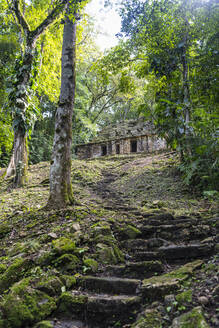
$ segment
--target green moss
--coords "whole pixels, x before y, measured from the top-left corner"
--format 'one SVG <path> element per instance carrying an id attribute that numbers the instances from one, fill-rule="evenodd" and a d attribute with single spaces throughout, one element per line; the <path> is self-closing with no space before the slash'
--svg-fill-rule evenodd
<path id="1" fill-rule="evenodd" d="M 130 327 L 132 328 L 160 328 L 161 326 L 162 318 L 161 313 L 160 313 L 155 309 L 150 309 L 146 311 L 145 310 L 144 316 L 140 317 L 141 318 Z"/>
<path id="2" fill-rule="evenodd" d="M 179 277 L 182 276 L 187 275 L 191 275 L 195 270 L 201 268 L 202 264 L 203 266 L 203 261 L 201 260 L 195 260 L 197 261 L 190 262 L 182 266 L 178 269 L 174 271 L 172 271 L 171 275 L 176 275 L 176 273 Z"/>
<path id="3" fill-rule="evenodd" d="M 8 324 L 7 320 L 4 320 L 0 319 L 0 328 L 12 328 L 10 327 L 9 326 L 9 322 Z"/>
<path id="4" fill-rule="evenodd" d="M 59 304 L 58 307 L 57 312 L 60 314 L 72 317 L 74 317 L 74 315 L 78 315 L 84 311 L 85 310 L 85 306 L 87 302 L 87 296 L 81 295 L 73 295 L 69 292 L 64 292 L 60 297 L 58 303 Z"/>
<path id="5" fill-rule="evenodd" d="M 30 241 L 19 243 L 21 242 L 16 243 L 13 247 L 9 249 L 9 255 L 12 256 L 17 254 L 22 253 L 30 254 L 36 252 L 40 249 L 41 246 L 38 240 L 28 240 Z"/>
<path id="6" fill-rule="evenodd" d="M 181 283 L 185 280 L 191 275 L 193 271 L 201 266 L 203 262 L 200 260 L 196 260 L 198 261 L 191 262 L 175 270 L 163 275 L 159 276 L 155 276 L 151 278 L 143 280 L 143 283 L 141 287 L 143 295 L 148 296 L 154 299 L 157 298 L 161 298 L 165 295 L 174 291 L 180 287 Z"/>
<path id="7" fill-rule="evenodd" d="M 189 312 L 183 314 L 179 317 L 174 319 L 171 327 L 174 328 L 210 328 L 209 326 L 205 320 L 204 316 L 203 316 L 201 307 L 198 307 L 194 308 Z"/>
<path id="8" fill-rule="evenodd" d="M 7 268 L 5 264 L 0 264 L 0 274 L 1 274 L 5 272 Z"/>
<path id="9" fill-rule="evenodd" d="M 12 229 L 10 225 L 6 223 L 1 223 L 0 226 L 0 238 L 2 238 L 9 233 Z"/>
<path id="10" fill-rule="evenodd" d="M 77 257 L 77 256 L 70 254 L 64 254 L 61 256 L 53 262 L 56 267 L 58 267 L 64 271 L 74 271 L 78 266 L 80 262 L 80 261 Z"/>
<path id="11" fill-rule="evenodd" d="M 7 289 L 14 283 L 20 280 L 23 276 L 26 271 L 32 267 L 32 263 L 31 260 L 27 259 L 23 259 L 19 258 L 18 260 L 17 258 L 1 276 L 0 283 L 0 291 L 2 292 Z"/>
<path id="12" fill-rule="evenodd" d="M 183 304 L 192 302 L 192 290 L 189 290 L 185 291 L 181 293 L 177 294 L 175 298 L 179 305 L 183 305 Z"/>
<path id="13" fill-rule="evenodd" d="M 55 300 L 44 293 L 38 290 L 34 289 L 29 286 L 30 279 L 24 279 L 12 287 L 10 293 L 3 299 L 2 306 L 3 318 L 7 319 L 7 321 L 11 328 L 22 328 L 26 326 L 30 325 L 37 321 L 42 320 L 50 314 L 56 307 Z"/>
<path id="14" fill-rule="evenodd" d="M 76 248 L 75 243 L 75 242 L 65 237 L 62 237 L 58 239 L 52 241 L 53 248 L 56 253 L 59 254 L 70 253 L 74 252 Z"/>
<path id="15" fill-rule="evenodd" d="M 84 259 L 83 263 L 85 268 L 92 272 L 96 272 L 98 269 L 98 262 L 93 259 L 92 259 L 86 258 L 88 259 Z"/>
<path id="16" fill-rule="evenodd" d="M 19 253 L 24 252 L 25 252 L 25 245 L 22 241 L 22 243 L 20 242 L 18 242 L 14 244 L 13 245 L 9 250 L 8 252 L 9 256 L 13 256 Z"/>
<path id="17" fill-rule="evenodd" d="M 135 227 L 131 225 L 127 225 L 126 227 L 121 230 L 123 235 L 127 238 L 132 239 L 134 239 L 138 237 L 141 233 L 141 231 Z"/>
<path id="18" fill-rule="evenodd" d="M 49 321 L 42 321 L 40 322 L 33 326 L 35 327 L 32 328 L 53 328 L 53 324 Z"/>
<path id="19" fill-rule="evenodd" d="M 53 260 L 55 256 L 51 251 L 41 251 L 39 254 L 38 258 L 36 260 L 36 264 L 42 266 L 46 265 L 46 266 L 50 264 Z"/>
<path id="20" fill-rule="evenodd" d="M 62 275 L 60 278 L 63 283 L 67 288 L 67 289 L 71 289 L 75 284 L 76 286 L 76 278 L 74 276 L 66 275 Z"/>
<path id="21" fill-rule="evenodd" d="M 94 242 L 97 243 L 103 243 L 109 245 L 109 246 L 114 245 L 115 245 L 116 241 L 117 242 L 115 238 L 113 236 L 109 235 L 103 236 L 105 235 L 99 234 L 94 238 Z"/>
<path id="22" fill-rule="evenodd" d="M 46 279 L 44 278 L 39 282 L 37 283 L 36 288 L 44 292 L 50 296 L 54 296 L 62 294 L 61 293 L 61 288 L 63 285 L 62 281 L 57 277 L 55 276 L 51 276 Z"/>
<path id="23" fill-rule="evenodd" d="M 116 264 L 120 262 L 124 262 L 124 256 L 121 250 L 116 246 L 112 246 L 110 247 L 104 244 L 98 244 L 97 247 L 99 248 L 97 252 L 98 259 L 102 261 L 101 262 L 108 264 Z"/>
<path id="24" fill-rule="evenodd" d="M 111 235 L 111 229 L 109 225 L 105 223 L 99 222 L 91 226 L 92 232 L 94 236 L 102 235 L 103 236 Z"/>

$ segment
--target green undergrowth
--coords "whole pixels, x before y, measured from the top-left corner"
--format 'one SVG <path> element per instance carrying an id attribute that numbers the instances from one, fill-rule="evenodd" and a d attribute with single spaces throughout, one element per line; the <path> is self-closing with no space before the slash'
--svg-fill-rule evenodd
<path id="1" fill-rule="evenodd" d="M 117 156 L 85 161 L 73 161 L 72 170 L 73 188 L 79 205 L 60 210 L 45 211 L 44 207 L 48 198 L 49 189 L 48 185 L 49 163 L 41 163 L 31 166 L 29 172 L 29 180 L 25 187 L 17 189 L 12 189 L 10 180 L 0 180 L 0 292 L 2 296 L 0 300 L 0 328 L 11 328 L 38 327 L 50 327 L 50 322 L 45 321 L 53 311 L 62 311 L 69 297 L 69 292 L 77 285 L 77 277 L 86 274 L 98 274 L 107 265 L 124 265 L 126 255 L 119 239 L 134 239 L 139 238 L 141 231 L 134 225 L 138 215 L 134 211 L 151 214 L 171 213 L 175 215 L 184 215 L 212 217 L 215 211 L 215 205 L 189 194 L 182 187 L 178 176 L 175 171 L 176 158 L 163 154 L 155 155 L 148 157 L 136 155 L 128 156 Z M 118 205 L 136 208 L 132 213 L 128 209 L 126 214 L 112 206 L 107 208 L 107 200 L 101 197 L 101 182 L 106 174 L 115 176 L 115 180 L 111 185 L 112 193 L 122 195 L 122 204 L 118 203 L 118 199 L 112 199 Z M 178 296 L 177 302 L 183 306 L 184 299 L 189 295 Z M 146 312 L 145 317 L 151 319 L 151 314 Z M 185 272 L 178 271 L 178 275 L 185 276 Z M 78 303 L 76 298 L 73 305 L 77 308 Z M 169 274 L 168 279 L 175 279 Z M 157 325 L 156 319 L 153 326 Z"/>
<path id="2" fill-rule="evenodd" d="M 201 199 L 190 193 L 183 185 L 177 170 L 178 161 L 176 155 L 160 154 L 147 156 L 143 155 L 117 156 L 88 160 L 72 160 L 72 180 L 75 197 L 83 203 L 88 204 L 102 202 L 101 197 L 93 191 L 93 187 L 103 179 L 105 172 L 116 174 L 117 178 L 112 185 L 115 192 L 120 192 L 128 199 L 128 203 L 136 205 L 140 207 L 144 206 L 147 209 L 165 209 L 174 211 L 180 214 L 182 212 L 191 213 L 200 211 L 205 214 L 215 210 L 215 200 L 211 200 Z M 2 177 L 0 183 L 0 209 L 1 215 L 0 220 L 5 217 L 10 216 L 14 213 L 17 216 L 22 215 L 31 211 L 37 211 L 46 205 L 49 192 L 48 180 L 49 174 L 49 163 L 45 162 L 30 166 L 28 176 L 28 182 L 23 188 L 13 189 L 11 185 L 11 179 L 4 180 Z"/>

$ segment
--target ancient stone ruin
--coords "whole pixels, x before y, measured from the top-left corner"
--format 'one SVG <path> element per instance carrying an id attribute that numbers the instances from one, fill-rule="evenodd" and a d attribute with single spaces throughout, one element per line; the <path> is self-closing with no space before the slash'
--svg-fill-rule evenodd
<path id="1" fill-rule="evenodd" d="M 79 144 L 76 149 L 76 153 L 79 159 L 94 158 L 109 155 L 123 154 L 138 153 L 148 153 L 160 150 L 166 148 L 166 142 L 162 139 L 157 136 L 155 130 L 153 126 L 150 122 L 146 122 L 145 119 L 140 119 L 138 120 L 130 120 L 110 125 L 104 128 L 99 134 L 99 135 L 90 142 L 86 144 Z"/>

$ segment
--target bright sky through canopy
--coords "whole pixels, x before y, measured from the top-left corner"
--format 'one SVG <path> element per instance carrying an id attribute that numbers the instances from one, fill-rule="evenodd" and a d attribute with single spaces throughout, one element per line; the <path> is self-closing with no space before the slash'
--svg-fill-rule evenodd
<path id="1" fill-rule="evenodd" d="M 115 46 L 118 42 L 118 40 L 115 35 L 120 32 L 121 22 L 119 15 L 116 13 L 115 9 L 111 8 L 104 8 L 104 0 L 92 0 L 87 6 L 86 10 L 88 14 L 92 16 L 95 20 L 97 32 L 99 32 L 99 34 L 96 41 L 97 45 L 101 48 L 101 50 Z"/>

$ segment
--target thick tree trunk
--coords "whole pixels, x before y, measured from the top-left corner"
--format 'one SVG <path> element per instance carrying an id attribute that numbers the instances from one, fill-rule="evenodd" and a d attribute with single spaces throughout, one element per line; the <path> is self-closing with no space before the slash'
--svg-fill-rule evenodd
<path id="1" fill-rule="evenodd" d="M 15 131 L 14 142 L 13 153 L 11 157 L 11 159 L 6 172 L 6 177 L 8 177 L 12 175 L 15 175 L 14 180 L 14 186 L 19 187 L 24 185 L 27 179 L 28 158 L 27 143 L 27 136 L 21 131 L 17 130 Z"/>
<path id="2" fill-rule="evenodd" d="M 14 183 L 15 182 L 14 186 L 17 187 L 22 186 L 27 179 L 28 152 L 27 149 L 27 132 L 31 126 L 26 113 L 28 106 L 28 94 L 27 90 L 29 86 L 36 42 L 40 35 L 45 31 L 48 26 L 52 24 L 66 6 L 67 0 L 61 0 L 53 9 L 45 19 L 35 30 L 31 30 L 28 23 L 25 18 L 24 13 L 20 7 L 20 0 L 13 0 L 12 3 L 11 9 L 17 19 L 18 24 L 26 39 L 26 44 L 24 54 L 22 59 L 22 63 L 17 69 L 17 73 L 14 94 L 11 101 L 12 110 L 14 117 L 14 147 L 12 155 L 5 177 L 9 177 L 15 173 Z"/>
<path id="3" fill-rule="evenodd" d="M 13 152 L 6 172 L 5 179 L 15 174 L 14 181 L 14 187 L 20 187 L 24 185 L 25 181 L 27 181 L 28 156 L 27 143 L 27 134 L 26 130 L 25 123 L 26 112 L 28 104 L 27 95 L 27 88 L 29 84 L 31 74 L 33 58 L 34 58 L 35 43 L 26 46 L 25 52 L 22 63 L 17 70 L 15 90 L 16 98 L 11 104 L 14 108 L 13 112 L 15 113 L 14 120 L 14 139 Z"/>
<path id="4" fill-rule="evenodd" d="M 55 119 L 55 131 L 50 174 L 50 194 L 47 206 L 54 208 L 61 208 L 73 203 L 73 195 L 71 181 L 71 157 L 72 135 L 72 119 L 75 90 L 75 65 L 76 31 L 76 23 L 73 23 L 67 16 L 66 18 L 63 36 L 62 59 L 62 68 L 61 85 L 60 98 Z"/>

